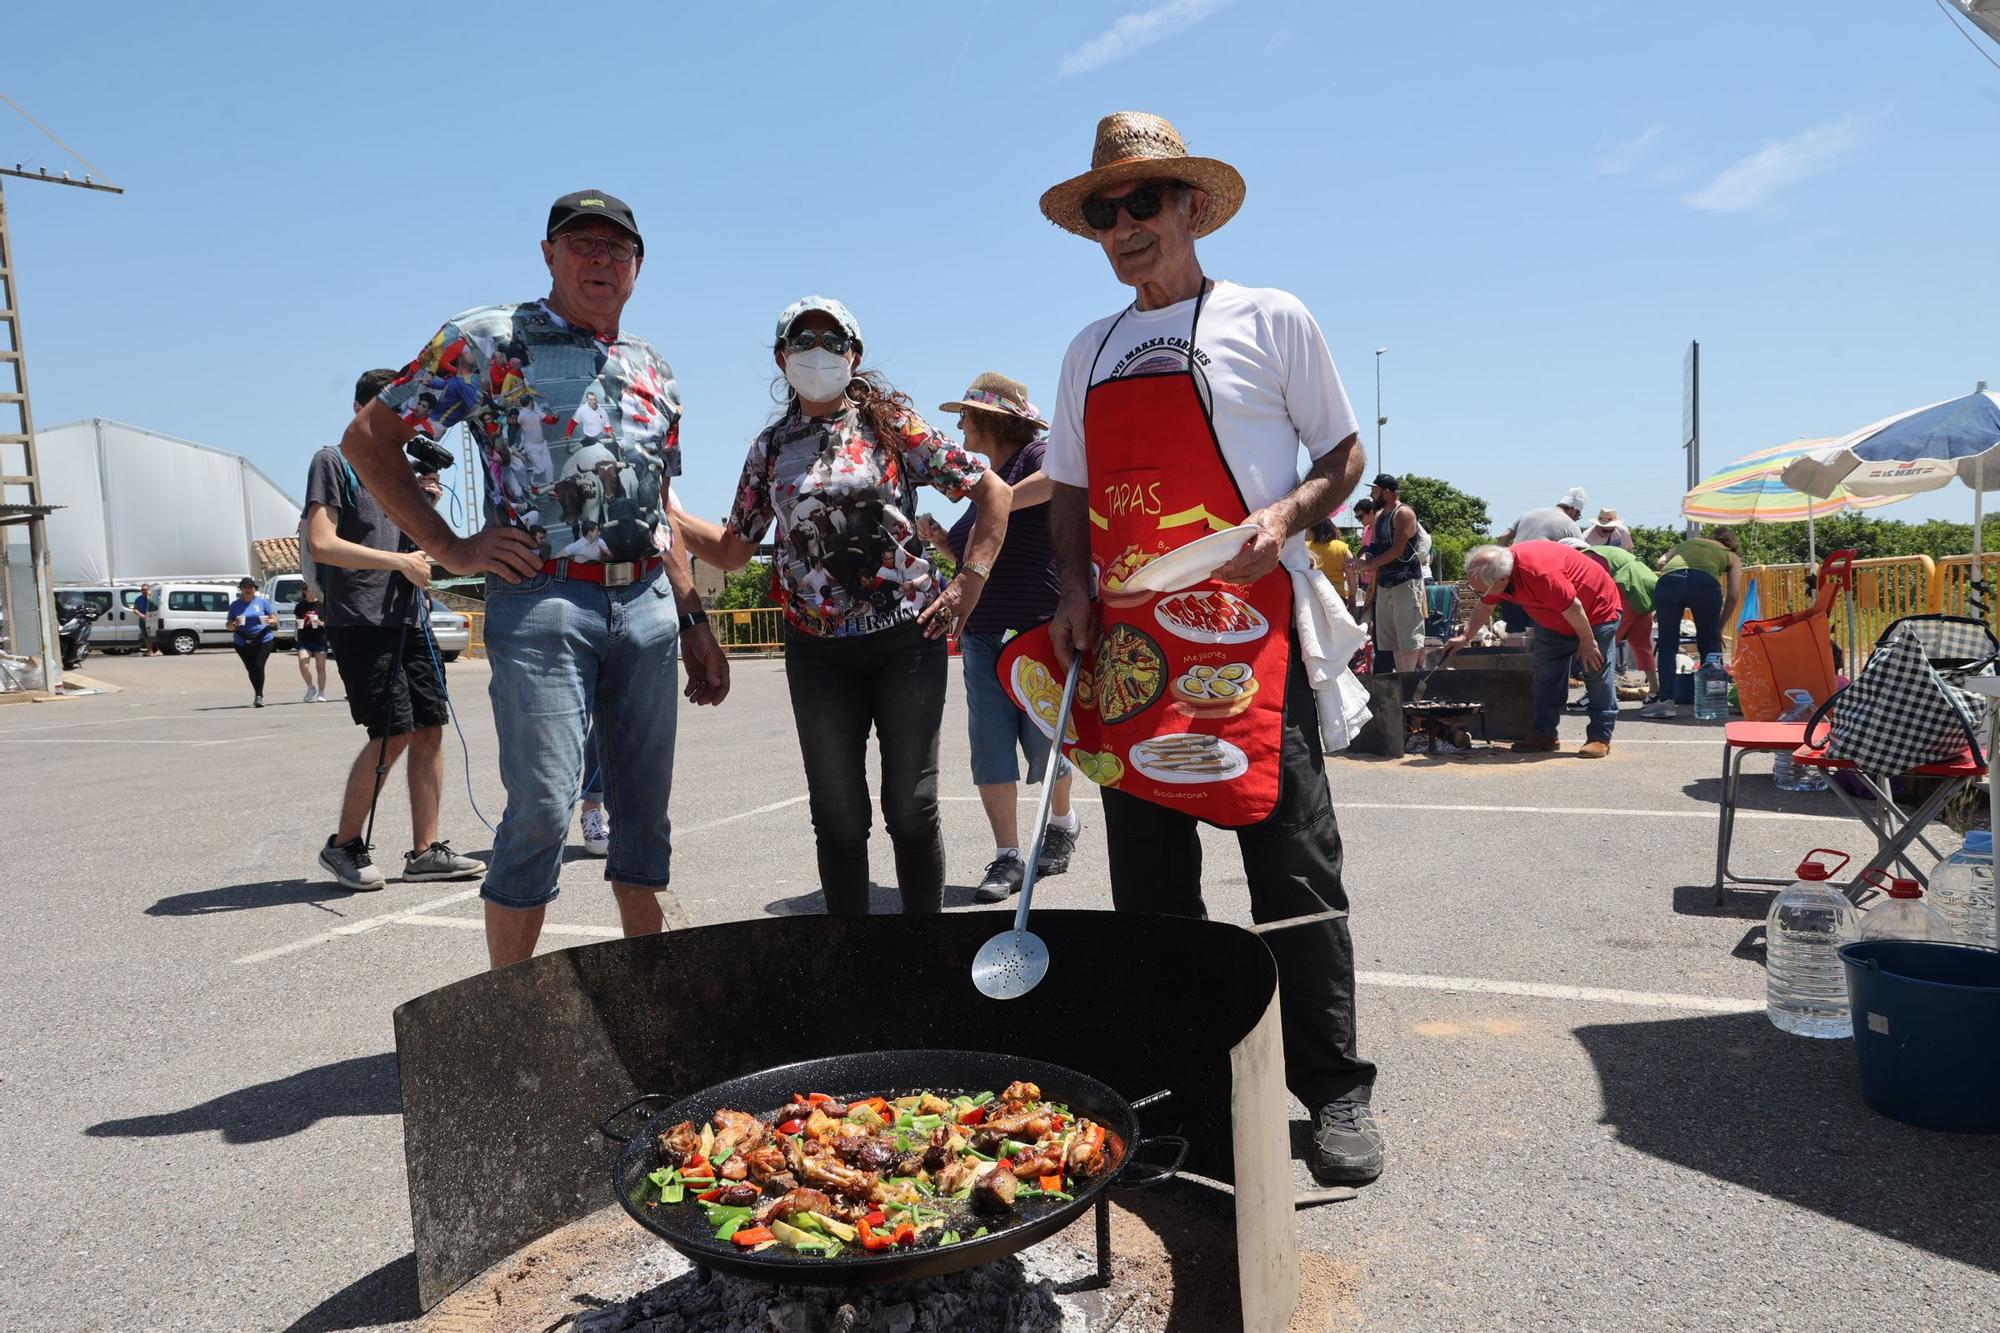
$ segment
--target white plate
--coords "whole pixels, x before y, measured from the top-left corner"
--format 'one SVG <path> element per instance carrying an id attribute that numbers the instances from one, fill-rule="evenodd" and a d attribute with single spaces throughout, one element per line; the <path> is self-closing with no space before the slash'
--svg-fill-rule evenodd
<path id="1" fill-rule="evenodd" d="M 1198 733 L 1175 733 L 1140 742 L 1131 748 L 1130 755 L 1133 766 L 1141 773 L 1155 781 L 1168 784 L 1194 784 L 1227 781 L 1242 776 L 1248 769 L 1247 757 L 1238 747 L 1220 738 Z M 1214 772 L 1187 772 L 1161 767 L 1161 750 L 1202 743 L 1212 746 L 1221 766 Z"/>
<path id="2" fill-rule="evenodd" d="M 1206 644 L 1231 644 L 1251 642 L 1264 636 L 1269 630 L 1269 622 L 1257 609 L 1245 600 L 1224 590 L 1211 590 L 1202 592 L 1185 592 L 1160 598 L 1153 604 L 1154 616 L 1163 629 L 1176 636 L 1192 642 Z M 1170 615 L 1169 607 L 1179 597 L 1226 599 L 1253 622 L 1249 628 L 1222 632 L 1215 632 L 1184 625 Z"/>
<path id="3" fill-rule="evenodd" d="M 1124 585 L 1124 592 L 1172 593 L 1184 590 L 1206 580 L 1214 570 L 1232 559 L 1258 530 L 1257 526 L 1245 524 L 1210 534 L 1167 553 L 1141 567 Z"/>

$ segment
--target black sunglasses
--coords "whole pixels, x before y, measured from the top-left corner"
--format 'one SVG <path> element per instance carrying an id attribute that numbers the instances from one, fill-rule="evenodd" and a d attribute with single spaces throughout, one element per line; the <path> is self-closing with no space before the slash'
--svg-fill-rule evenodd
<path id="1" fill-rule="evenodd" d="M 1107 230 L 1116 225 L 1118 214 L 1121 208 L 1135 221 L 1142 221 L 1160 214 L 1172 185 L 1151 184 L 1141 186 L 1118 198 L 1110 199 L 1094 196 L 1084 200 L 1081 209 L 1084 220 L 1094 230 Z"/>
<path id="2" fill-rule="evenodd" d="M 845 355 L 855 342 L 846 335 L 836 331 L 799 330 L 788 335 L 784 341 L 791 350 L 801 352 L 808 351 L 817 346 L 835 354 Z"/>

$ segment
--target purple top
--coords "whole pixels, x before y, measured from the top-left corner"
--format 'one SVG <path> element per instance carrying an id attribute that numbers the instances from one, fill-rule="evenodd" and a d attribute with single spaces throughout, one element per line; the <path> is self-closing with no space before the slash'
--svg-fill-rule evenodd
<path id="1" fill-rule="evenodd" d="M 1048 531 L 1047 503 L 1011 511 L 1003 546 L 986 587 L 964 629 L 970 633 L 996 635 L 1012 630 L 1027 630 L 1051 620 L 1059 597 L 1060 587 Z M 1039 438 L 1023 446 L 996 474 L 1011 487 L 1042 468 L 1046 440 Z M 962 563 L 977 509 L 970 506 L 949 530 L 948 541 L 955 558 Z"/>

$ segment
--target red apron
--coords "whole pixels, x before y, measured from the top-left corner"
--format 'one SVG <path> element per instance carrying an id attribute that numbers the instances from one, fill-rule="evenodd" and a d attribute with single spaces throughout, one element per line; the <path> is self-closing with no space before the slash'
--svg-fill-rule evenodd
<path id="1" fill-rule="evenodd" d="M 1281 566 L 1246 589 L 1207 581 L 1173 594 L 1123 593 L 1123 582 L 1144 563 L 1195 539 L 1243 522 L 1249 512 L 1224 457 L 1195 379 L 1192 328 L 1188 370 L 1105 380 L 1088 388 L 1084 409 L 1091 544 L 1098 582 L 1100 642 L 1086 660 L 1064 752 L 1093 781 L 1230 828 L 1254 824 L 1268 816 L 1277 803 L 1293 597 L 1290 577 Z M 1061 679 L 1046 626 L 1015 638 L 997 667 L 1013 699 L 1050 731 L 1060 701 Z M 1205 291 L 1195 304 L 1196 327 Z"/>

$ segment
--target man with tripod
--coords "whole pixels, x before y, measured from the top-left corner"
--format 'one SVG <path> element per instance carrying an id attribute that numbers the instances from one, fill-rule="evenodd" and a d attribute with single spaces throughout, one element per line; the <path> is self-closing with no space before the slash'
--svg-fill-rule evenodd
<path id="1" fill-rule="evenodd" d="M 413 845 L 404 858 L 404 881 L 467 879 L 485 872 L 481 862 L 457 854 L 436 835 L 443 774 L 442 729 L 449 717 L 442 667 L 428 631 L 429 558 L 416 550 L 354 474 L 336 447 L 319 449 L 310 466 L 306 493 L 307 545 L 322 588 L 327 631 L 353 718 L 370 736 L 347 774 L 338 827 L 318 854 L 319 863 L 345 887 L 362 892 L 383 888 L 384 874 L 372 861 L 369 844 L 382 783 L 396 760 L 407 750 Z M 355 410 L 374 400 L 399 372 L 383 368 L 361 375 L 355 390 Z M 419 486 L 434 505 L 443 492 L 430 461 L 411 464 Z"/>

